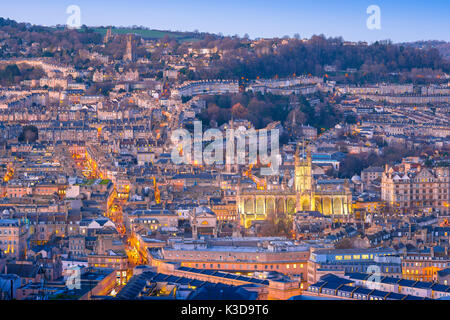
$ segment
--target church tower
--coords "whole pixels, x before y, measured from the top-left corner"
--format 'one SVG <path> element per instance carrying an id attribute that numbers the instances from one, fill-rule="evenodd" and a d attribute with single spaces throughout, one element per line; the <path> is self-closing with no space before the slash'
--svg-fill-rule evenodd
<path id="1" fill-rule="evenodd" d="M 109 42 L 111 40 L 112 36 L 112 30 L 110 26 L 107 30 L 106 34 L 104 38 L 104 42 L 105 44 Z"/>
<path id="2" fill-rule="evenodd" d="M 295 177 L 294 181 L 295 185 L 295 190 L 297 197 L 296 211 L 315 211 L 314 190 L 314 186 L 312 174 L 312 163 L 311 154 L 309 150 L 305 152 L 305 145 L 302 145 L 302 154 L 300 154 L 300 149 L 298 146 L 295 156 Z"/>
<path id="3" fill-rule="evenodd" d="M 132 62 L 134 60 L 133 51 L 132 34 L 128 35 L 127 40 L 126 52 L 124 56 L 124 60 Z"/>

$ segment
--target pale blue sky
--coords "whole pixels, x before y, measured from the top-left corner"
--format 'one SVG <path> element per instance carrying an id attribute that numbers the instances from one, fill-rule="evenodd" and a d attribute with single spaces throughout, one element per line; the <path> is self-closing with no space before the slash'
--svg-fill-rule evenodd
<path id="1" fill-rule="evenodd" d="M 423 40 L 443 40 L 450 41 L 450 0 L 369 0 L 306 0 L 228 0 L 224 1 L 210 0 L 78 0 L 25 0 L 7 1 L 3 0 L 0 16 L 24 22 L 47 25 L 65 24 L 67 19 L 66 8 L 70 5 L 78 5 L 81 9 L 81 23 L 89 26 L 108 25 L 124 26 L 139 25 L 157 29 L 188 31 L 196 30 L 228 35 L 248 33 L 252 37 L 270 37 L 299 34 L 304 37 L 322 33 L 328 36 L 341 36 L 348 40 L 365 40 L 371 42 L 384 39 L 390 39 L 396 42 Z M 366 8 L 373 4 L 381 7 L 381 30 L 369 30 L 366 26 L 367 15 Z"/>

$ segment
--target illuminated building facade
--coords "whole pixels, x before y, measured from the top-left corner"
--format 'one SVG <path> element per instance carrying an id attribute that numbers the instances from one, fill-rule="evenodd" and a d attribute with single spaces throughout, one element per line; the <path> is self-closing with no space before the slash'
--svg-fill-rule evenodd
<path id="1" fill-rule="evenodd" d="M 412 211 L 429 212 L 436 209 L 445 214 L 450 213 L 449 207 L 450 199 L 450 186 L 449 167 L 426 168 L 419 165 L 414 168 L 403 163 L 399 168 L 385 166 L 385 171 L 382 176 L 381 191 L 382 200 L 386 202 L 387 207 L 397 213 L 407 213 Z"/>
<path id="2" fill-rule="evenodd" d="M 27 233 L 26 225 L 21 224 L 21 221 L 16 219 L 0 219 L 0 251 L 8 257 L 23 258 L 25 254 L 26 246 L 25 238 Z"/>
<path id="3" fill-rule="evenodd" d="M 304 246 L 286 245 L 285 240 L 280 243 L 272 243 L 265 247 L 258 247 L 246 245 L 232 246 L 228 245 L 184 244 L 163 248 L 158 251 L 149 252 L 149 261 L 152 266 L 157 266 L 161 263 L 174 262 L 180 263 L 182 267 L 194 268 L 208 270 L 218 270 L 249 275 L 256 273 L 276 271 L 284 274 L 295 275 L 303 279 L 306 279 L 308 261 L 310 254 L 310 250 L 308 246 Z"/>
<path id="4" fill-rule="evenodd" d="M 379 271 L 381 275 L 387 275 L 392 277 L 401 278 L 401 261 L 399 257 L 390 257 L 396 254 L 395 250 L 388 248 L 373 248 L 369 249 L 321 249 L 311 252 L 310 258 L 308 262 L 307 276 L 307 280 L 310 285 L 320 280 L 320 277 L 328 273 L 351 272 L 359 272 L 366 273 L 372 269 Z"/>
<path id="5" fill-rule="evenodd" d="M 438 272 L 450 266 L 450 260 L 446 257 L 440 257 L 429 255 L 407 255 L 402 261 L 402 268 L 403 278 L 408 280 L 421 281 L 433 281 L 437 280 L 437 276 Z"/>
<path id="6" fill-rule="evenodd" d="M 347 180 L 333 179 L 335 180 L 315 180 L 312 174 L 312 163 L 311 154 L 309 151 L 301 157 L 298 148 L 295 157 L 295 174 L 293 188 L 283 184 L 282 189 L 272 190 L 240 190 L 237 201 L 238 213 L 240 216 L 241 225 L 247 228 L 251 226 L 253 221 L 263 221 L 267 219 L 268 215 L 275 214 L 287 214 L 292 215 L 299 211 L 318 211 L 324 215 L 330 217 L 334 220 L 345 220 L 350 218 L 352 214 L 352 194 Z"/>

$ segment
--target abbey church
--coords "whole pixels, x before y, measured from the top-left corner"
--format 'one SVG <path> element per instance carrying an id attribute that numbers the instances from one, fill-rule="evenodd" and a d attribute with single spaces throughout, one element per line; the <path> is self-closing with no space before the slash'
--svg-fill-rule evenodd
<path id="1" fill-rule="evenodd" d="M 240 217 L 241 225 L 247 228 L 251 226 L 253 221 L 265 221 L 270 214 L 287 214 L 292 215 L 300 211 L 317 211 L 335 220 L 345 220 L 352 215 L 352 194 L 347 180 L 337 179 L 314 179 L 312 167 L 312 163 L 311 152 L 303 150 L 302 154 L 298 147 L 295 156 L 294 182 L 291 187 L 286 184 L 282 184 L 280 188 L 263 190 L 247 189 L 239 190 L 237 200 L 238 213 Z"/>

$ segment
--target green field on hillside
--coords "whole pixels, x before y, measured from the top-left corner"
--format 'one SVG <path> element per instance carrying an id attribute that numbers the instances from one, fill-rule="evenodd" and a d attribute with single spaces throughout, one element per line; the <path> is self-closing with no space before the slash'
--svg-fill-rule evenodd
<path id="1" fill-rule="evenodd" d="M 195 38 L 193 33 L 174 32 L 170 31 L 151 30 L 147 29 L 143 29 L 121 28 L 112 28 L 112 34 L 135 34 L 141 36 L 145 38 L 156 39 L 160 39 L 165 37 L 166 35 L 173 38 L 183 41 L 196 41 L 200 38 Z M 106 36 L 107 28 L 93 28 L 94 31 L 99 33 Z"/>

